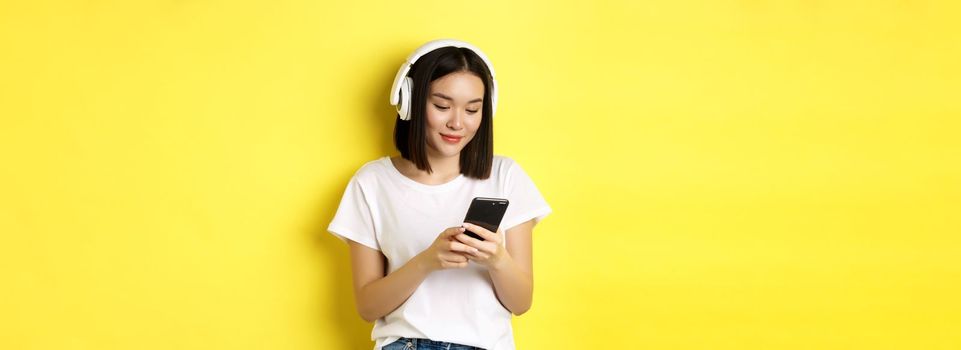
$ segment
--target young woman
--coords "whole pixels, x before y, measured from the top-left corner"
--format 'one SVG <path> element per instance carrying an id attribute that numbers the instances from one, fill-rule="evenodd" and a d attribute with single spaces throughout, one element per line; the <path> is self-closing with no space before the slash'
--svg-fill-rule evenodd
<path id="1" fill-rule="evenodd" d="M 519 315 L 531 308 L 533 278 L 532 259 L 532 230 L 551 210 L 528 175 L 510 158 L 493 154 L 492 120 L 496 106 L 496 82 L 491 64 L 482 52 L 470 44 L 454 40 L 434 40 L 417 49 L 400 68 L 391 91 L 391 101 L 398 109 L 393 141 L 401 156 L 387 156 L 365 163 L 350 180 L 328 231 L 349 244 L 357 309 L 364 321 L 375 321 L 371 339 L 376 340 L 375 349 L 481 349 L 502 350 L 515 349 L 510 314 Z M 510 203 L 496 233 L 462 222 L 473 197 L 507 198 Z M 485 240 L 472 239 L 465 231 L 474 232 Z"/>

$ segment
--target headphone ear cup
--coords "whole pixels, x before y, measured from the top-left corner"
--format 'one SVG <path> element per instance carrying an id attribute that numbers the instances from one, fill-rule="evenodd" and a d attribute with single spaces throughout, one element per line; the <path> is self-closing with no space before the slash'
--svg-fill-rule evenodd
<path id="1" fill-rule="evenodd" d="M 400 85 L 400 89 L 399 93 L 400 95 L 399 102 L 397 106 L 397 110 L 401 120 L 405 120 L 406 121 L 411 119 L 411 110 L 410 106 L 412 98 L 411 92 L 413 83 L 413 79 L 409 77 L 405 77 Z"/>

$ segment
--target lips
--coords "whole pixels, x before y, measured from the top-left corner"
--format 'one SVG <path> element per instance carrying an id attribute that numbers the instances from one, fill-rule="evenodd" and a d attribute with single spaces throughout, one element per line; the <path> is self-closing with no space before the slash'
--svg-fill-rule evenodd
<path id="1" fill-rule="evenodd" d="M 449 135 L 441 133 L 442 139 L 447 142 L 452 143 L 458 143 L 463 137 L 464 136 L 450 135 Z"/>

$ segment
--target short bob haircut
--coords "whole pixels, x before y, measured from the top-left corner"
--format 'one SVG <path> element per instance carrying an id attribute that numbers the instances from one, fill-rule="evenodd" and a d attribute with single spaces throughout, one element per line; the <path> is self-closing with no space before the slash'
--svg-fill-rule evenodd
<path id="1" fill-rule="evenodd" d="M 490 176 L 493 158 L 493 136 L 491 94 L 492 78 L 486 63 L 469 48 L 443 47 L 432 51 L 420 57 L 412 66 L 408 74 L 413 80 L 411 103 L 411 119 L 406 121 L 397 117 L 394 132 L 394 143 L 403 158 L 410 160 L 421 170 L 432 172 L 427 156 L 426 113 L 428 94 L 431 82 L 453 72 L 466 71 L 478 76 L 483 82 L 484 92 L 481 123 L 474 137 L 460 152 L 460 174 L 477 179 L 486 179 Z"/>

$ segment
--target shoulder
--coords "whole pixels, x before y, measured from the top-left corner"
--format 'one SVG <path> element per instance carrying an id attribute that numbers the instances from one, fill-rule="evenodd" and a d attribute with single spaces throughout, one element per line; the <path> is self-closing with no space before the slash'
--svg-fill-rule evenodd
<path id="1" fill-rule="evenodd" d="M 508 156 L 500 155 L 494 155 L 493 158 L 491 172 L 491 176 L 500 179 L 504 179 L 508 178 L 513 170 L 517 165 L 516 161 Z"/>
<path id="2" fill-rule="evenodd" d="M 499 164 L 511 164 L 515 162 L 513 159 L 507 156 L 503 155 L 499 155 L 495 154 L 493 157 L 492 165 L 496 166 Z"/>
<path id="3" fill-rule="evenodd" d="M 389 166 L 391 166 L 389 157 L 386 156 L 371 160 L 366 162 L 356 170 L 351 181 L 355 181 L 364 184 L 374 181 L 379 177 L 384 175 L 390 170 Z"/>

